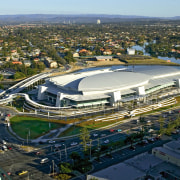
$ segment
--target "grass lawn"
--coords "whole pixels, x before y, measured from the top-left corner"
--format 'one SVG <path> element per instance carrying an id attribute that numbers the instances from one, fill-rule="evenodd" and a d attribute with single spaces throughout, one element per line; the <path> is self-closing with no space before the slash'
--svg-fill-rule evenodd
<path id="1" fill-rule="evenodd" d="M 85 127 L 89 130 L 93 130 L 106 126 L 110 125 L 117 122 L 115 120 L 113 121 L 103 121 L 105 122 L 101 121 L 96 122 L 93 120 L 91 121 L 86 121 L 82 122 L 76 126 L 74 127 L 72 127 L 65 131 L 60 135 L 60 137 L 65 136 L 69 136 L 73 135 L 78 134 L 80 133 L 80 129 L 82 129 L 82 127 Z M 180 104 L 180 96 L 178 97 L 176 97 L 176 99 L 178 103 L 173 105 L 163 107 L 153 110 L 154 111 L 149 111 L 145 113 L 137 114 L 140 116 L 151 114 L 156 112 L 160 112 L 164 110 L 167 110 L 173 107 L 179 106 Z M 118 122 L 122 120 L 124 119 L 118 119 Z"/>
<path id="2" fill-rule="evenodd" d="M 81 129 L 83 128 L 79 126 L 73 126 L 69 128 L 65 131 L 61 133 L 59 137 L 70 136 L 79 134 Z"/>
<path id="3" fill-rule="evenodd" d="M 58 123 L 47 119 L 31 117 L 23 116 L 15 116 L 10 119 L 11 123 L 11 126 L 13 130 L 16 134 L 22 138 L 26 139 L 30 129 L 30 137 L 28 138 L 32 139 L 36 138 L 48 132 L 53 129 L 59 128 L 64 126 L 64 124 Z M 51 121 L 50 126 L 49 128 L 49 121 Z"/>
<path id="4" fill-rule="evenodd" d="M 178 65 L 179 67 L 179 64 L 171 62 L 167 62 L 167 61 L 156 58 L 153 58 L 149 59 L 138 59 L 140 60 L 136 59 L 128 59 L 126 60 L 127 64 L 131 64 L 142 65 Z"/>
<path id="5" fill-rule="evenodd" d="M 105 122 L 101 121 L 96 122 L 93 120 L 91 121 L 86 121 L 82 122 L 75 126 L 73 126 L 69 128 L 65 131 L 62 133 L 61 133 L 59 137 L 68 136 L 75 135 L 79 134 L 81 129 L 84 127 L 86 127 L 89 131 L 93 130 L 106 126 L 110 125 L 114 123 L 116 123 L 116 121 L 103 121 Z M 122 120 L 123 119 L 119 119 L 118 121 Z"/>

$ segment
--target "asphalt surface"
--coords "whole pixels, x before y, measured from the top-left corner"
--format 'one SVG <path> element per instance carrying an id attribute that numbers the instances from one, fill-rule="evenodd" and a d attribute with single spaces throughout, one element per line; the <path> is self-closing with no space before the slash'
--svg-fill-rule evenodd
<path id="1" fill-rule="evenodd" d="M 0 146 L 2 146 L 2 140 L 7 141 L 7 146 L 10 146 L 12 149 L 0 154 L 0 167 L 6 172 L 11 172 L 11 178 L 14 180 L 22 179 L 23 180 L 27 179 L 27 178 L 35 180 L 43 179 L 46 180 L 53 179 L 48 175 L 54 168 L 55 170 L 60 161 L 65 161 L 72 162 L 69 157 L 72 152 L 78 152 L 83 157 L 82 146 L 80 143 L 80 138 L 76 137 L 65 140 L 59 140 L 52 144 L 42 144 L 44 145 L 36 144 L 29 144 L 37 148 L 32 152 L 28 153 L 23 149 L 21 147 L 22 141 L 18 140 L 14 137 L 7 131 L 7 128 L 4 124 L 5 115 L 9 114 L 13 115 L 15 112 L 9 108 L 0 107 L 0 112 L 4 114 L 0 118 Z M 165 141 L 160 140 L 153 143 L 149 143 L 148 145 L 144 146 L 137 145 L 135 150 L 128 148 L 123 149 L 119 151 L 112 153 L 112 157 L 108 157 L 106 156 L 100 157 L 100 161 L 94 160 L 93 163 L 93 168 L 92 173 L 105 168 L 111 165 L 116 164 L 132 157 L 136 155 L 147 151 L 151 151 L 153 147 L 162 145 Z M 113 128 L 114 130 L 121 129 L 122 132 L 110 132 L 110 130 L 95 131 L 91 134 L 92 144 L 92 148 L 95 147 L 97 148 L 99 145 L 106 144 L 105 141 L 113 142 L 118 141 L 127 137 L 127 134 L 122 131 L 129 130 L 132 132 L 138 132 L 142 124 L 137 123 L 137 117 L 133 117 L 131 121 L 117 126 Z M 146 122 L 150 120 L 150 124 L 146 123 L 149 127 L 154 127 L 154 129 L 158 130 L 159 124 L 157 121 L 162 114 L 149 115 L 145 117 Z M 162 113 L 165 117 L 165 122 L 167 123 L 171 120 L 176 118 L 179 113 L 179 108 L 171 113 Z M 50 160 L 45 164 L 40 164 L 41 159 L 46 158 Z M 20 176 L 17 173 L 21 171 L 29 171 L 25 174 Z M 54 144 L 60 144 L 59 149 L 55 148 Z M 38 151 L 42 153 L 38 156 L 34 153 Z M 83 174 L 82 177 L 74 179 L 86 179 Z M 76 142 L 77 145 L 72 146 L 72 142 Z"/>

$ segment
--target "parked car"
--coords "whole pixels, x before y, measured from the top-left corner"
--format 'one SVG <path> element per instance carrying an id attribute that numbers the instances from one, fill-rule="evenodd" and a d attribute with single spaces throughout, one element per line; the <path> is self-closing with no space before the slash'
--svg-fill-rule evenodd
<path id="1" fill-rule="evenodd" d="M 93 136 L 96 137 L 99 135 L 95 133 L 94 132 Z"/>
<path id="2" fill-rule="evenodd" d="M 106 144 L 110 143 L 109 142 L 109 140 L 107 139 L 103 142 Z"/>
<path id="3" fill-rule="evenodd" d="M 121 129 L 117 129 L 117 132 L 121 132 L 122 130 Z"/>
<path id="4" fill-rule="evenodd" d="M 135 114 L 130 114 L 130 117 L 135 117 Z"/>
<path id="5" fill-rule="evenodd" d="M 73 142 L 72 141 L 71 146 L 74 146 L 78 144 L 77 142 Z"/>
<path id="6" fill-rule="evenodd" d="M 7 151 L 8 150 L 6 145 L 3 145 L 2 148 L 2 150 Z"/>
<path id="7" fill-rule="evenodd" d="M 115 130 L 114 129 L 110 129 L 110 132 L 115 132 Z"/>
<path id="8" fill-rule="evenodd" d="M 149 137 L 148 142 L 154 142 L 156 140 L 154 138 L 150 138 Z"/>
<path id="9" fill-rule="evenodd" d="M 54 147 L 57 148 L 61 147 L 61 144 L 55 144 Z"/>
<path id="10" fill-rule="evenodd" d="M 20 176 L 25 174 L 29 172 L 27 171 L 21 171 L 17 174 Z"/>
<path id="11" fill-rule="evenodd" d="M 12 150 L 12 147 L 11 146 L 7 146 L 7 149 Z"/>
<path id="12" fill-rule="evenodd" d="M 56 143 L 54 142 L 56 141 L 52 140 L 47 141 L 51 144 Z"/>
<path id="13" fill-rule="evenodd" d="M 41 159 L 40 163 L 43 164 L 49 162 L 49 159 L 48 158 L 44 158 L 42 159 Z"/>
<path id="14" fill-rule="evenodd" d="M 34 155 L 41 155 L 42 153 L 38 151 L 34 153 L 36 154 Z"/>
<path id="15" fill-rule="evenodd" d="M 2 140 L 2 143 L 5 145 L 8 143 L 4 140 Z"/>
<path id="16" fill-rule="evenodd" d="M 6 174 L 5 173 L 1 173 L 2 176 L 5 177 L 6 177 Z M 7 176 L 8 174 L 10 177 L 11 173 L 12 172 L 7 172 Z"/>
<path id="17" fill-rule="evenodd" d="M 134 151 L 135 151 L 136 147 L 135 149 L 135 146 L 130 146 L 130 149 Z"/>
<path id="18" fill-rule="evenodd" d="M 148 142 L 145 138 L 144 140 L 142 140 L 143 145 L 144 144 L 148 144 Z"/>
<path id="19" fill-rule="evenodd" d="M 106 134 L 101 134 L 101 138 L 102 137 L 106 136 Z"/>

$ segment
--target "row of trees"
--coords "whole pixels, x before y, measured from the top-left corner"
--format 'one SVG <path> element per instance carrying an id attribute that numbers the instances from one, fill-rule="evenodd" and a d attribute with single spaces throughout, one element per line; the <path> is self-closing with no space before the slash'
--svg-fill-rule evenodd
<path id="1" fill-rule="evenodd" d="M 176 131 L 177 128 L 180 127 L 180 120 L 179 113 L 177 117 L 175 120 L 172 120 L 170 118 L 168 124 L 165 123 L 165 118 L 161 117 L 160 117 L 159 121 L 160 125 L 160 129 L 159 131 L 160 135 L 167 134 L 165 135 L 170 135 L 175 131 Z"/>
<path id="2" fill-rule="evenodd" d="M 26 67 L 23 63 L 22 65 L 17 64 L 13 64 L 10 62 L 8 62 L 6 63 L 1 66 L 0 65 L 0 70 L 4 70 L 6 69 L 12 71 L 16 72 L 15 73 L 12 78 L 16 79 L 20 79 L 26 77 L 31 76 L 40 72 L 43 70 L 44 70 L 45 66 L 44 63 L 40 62 L 41 63 L 32 63 L 30 67 Z M 0 78 L 3 79 L 3 77 Z"/>
<path id="3" fill-rule="evenodd" d="M 72 173 L 75 169 L 76 170 L 80 171 L 81 173 L 85 173 L 91 170 L 91 160 L 90 162 L 91 156 L 96 157 L 98 161 L 99 160 L 102 153 L 107 155 L 107 156 L 111 157 L 111 150 L 116 149 L 128 144 L 130 144 L 132 148 L 133 147 L 133 143 L 138 142 L 143 143 L 144 136 L 152 134 L 148 132 L 149 128 L 146 127 L 146 122 L 145 117 L 141 116 L 140 117 L 139 122 L 142 126 L 141 130 L 137 133 L 133 133 L 127 136 L 126 139 L 117 141 L 115 142 L 110 142 L 109 144 L 105 145 L 98 145 L 95 147 L 91 146 L 92 139 L 91 141 L 90 137 L 90 133 L 89 130 L 85 127 L 81 129 L 80 137 L 81 143 L 83 147 L 84 157 L 80 156 L 77 152 L 72 152 L 70 156 L 70 157 L 73 161 L 72 164 L 66 163 L 60 163 L 60 174 L 56 177 L 62 180 L 62 176 L 64 179 L 72 177 Z M 168 124 L 165 124 L 165 119 L 162 117 L 159 118 L 160 129 L 158 133 L 161 135 L 165 134 L 169 135 L 178 127 L 180 127 L 180 119 L 179 114 L 175 120 L 170 120 Z"/>

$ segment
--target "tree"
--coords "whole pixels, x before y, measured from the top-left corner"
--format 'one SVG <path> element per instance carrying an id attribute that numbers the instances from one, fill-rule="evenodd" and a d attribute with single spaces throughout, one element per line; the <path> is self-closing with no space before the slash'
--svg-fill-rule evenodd
<path id="1" fill-rule="evenodd" d="M 178 115 L 175 121 L 174 120 L 175 127 L 179 127 L 180 125 L 180 120 L 179 113 Z"/>
<path id="2" fill-rule="evenodd" d="M 137 135 L 138 134 L 134 133 L 130 135 L 125 139 L 125 143 L 130 143 L 132 148 L 134 141 L 137 136 Z"/>
<path id="3" fill-rule="evenodd" d="M 88 180 L 99 180 L 97 178 L 93 177 L 92 177 Z"/>
<path id="4" fill-rule="evenodd" d="M 56 176 L 55 175 L 55 179 L 60 180 L 67 180 L 71 179 L 71 176 L 67 174 L 60 174 Z"/>
<path id="5" fill-rule="evenodd" d="M 72 171 L 71 167 L 69 163 L 64 162 L 60 164 L 60 172 L 64 174 L 69 173 L 73 172 Z"/>
<path id="6" fill-rule="evenodd" d="M 82 143 L 85 153 L 87 151 L 89 147 L 88 148 L 87 143 L 91 142 L 90 141 L 90 134 L 87 128 L 85 126 L 81 131 L 80 136 L 80 140 L 82 140 L 81 145 Z"/>
<path id="7" fill-rule="evenodd" d="M 3 84 L 0 84 L 0 89 L 4 89 L 4 88 Z"/>
<path id="8" fill-rule="evenodd" d="M 16 72 L 14 75 L 14 79 L 20 79 L 25 77 L 25 74 L 21 72 Z"/>
<path id="9" fill-rule="evenodd" d="M 164 126 L 165 122 L 164 123 L 165 119 L 161 116 L 159 119 L 160 126 L 160 130 L 159 131 L 160 135 L 163 135 L 165 132 Z"/>
<path id="10" fill-rule="evenodd" d="M 1 82 L 4 78 L 2 74 L 0 74 L 0 80 Z"/>
<path id="11" fill-rule="evenodd" d="M 72 152 L 70 156 L 70 158 L 74 160 L 75 161 L 79 161 L 81 159 L 80 155 L 76 152 Z"/>
<path id="12" fill-rule="evenodd" d="M 81 157 L 77 152 L 73 152 L 70 154 L 70 158 L 73 159 L 73 166 L 77 166 L 75 165 L 77 164 L 81 161 Z"/>
<path id="13" fill-rule="evenodd" d="M 64 58 L 68 64 L 72 62 L 75 62 L 75 58 L 74 60 L 72 53 L 69 51 L 68 51 L 65 53 L 65 57 Z"/>
<path id="14" fill-rule="evenodd" d="M 145 117 L 140 116 L 139 121 L 142 125 L 143 124 L 145 123 Z"/>

